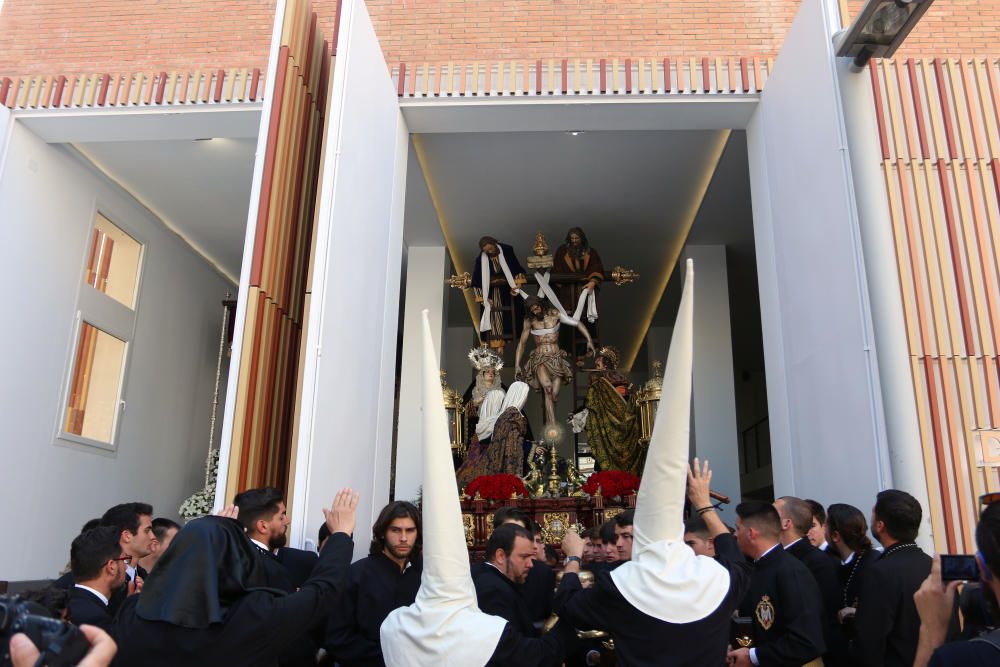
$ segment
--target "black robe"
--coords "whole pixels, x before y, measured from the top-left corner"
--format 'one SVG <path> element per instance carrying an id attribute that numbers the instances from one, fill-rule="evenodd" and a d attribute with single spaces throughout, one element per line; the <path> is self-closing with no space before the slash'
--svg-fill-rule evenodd
<path id="1" fill-rule="evenodd" d="M 93 625 L 112 633 L 113 617 L 107 605 L 93 593 L 89 591 L 74 585 L 70 592 L 70 596 L 68 604 L 69 615 L 68 620 L 78 626 L 84 624 Z"/>
<path id="2" fill-rule="evenodd" d="M 294 590 L 298 590 L 308 579 L 318 560 L 317 552 L 289 547 L 283 547 L 277 550 L 276 557 L 277 561 L 285 567 Z"/>
<path id="3" fill-rule="evenodd" d="M 504 618 L 518 632 L 529 637 L 537 635 L 529 609 L 519 586 L 509 579 L 498 569 L 487 562 L 476 574 L 474 580 L 479 609 L 485 613 Z"/>
<path id="4" fill-rule="evenodd" d="M 825 667 L 834 667 L 842 662 L 841 658 L 846 656 L 847 644 L 837 619 L 837 613 L 840 608 L 840 591 L 838 581 L 838 565 L 829 555 L 811 544 L 805 537 L 786 548 L 787 552 L 801 561 L 809 570 L 815 579 L 823 601 L 823 616 L 824 638 L 827 650 L 824 656 Z"/>
<path id="5" fill-rule="evenodd" d="M 316 563 L 318 555 L 314 552 L 285 547 L 279 549 L 276 554 L 254 543 L 266 574 L 267 586 L 288 593 L 294 593 L 304 584 Z M 283 667 L 306 667 L 315 664 L 315 657 L 321 645 L 325 620 L 324 618 L 279 654 L 278 663 Z"/>
<path id="6" fill-rule="evenodd" d="M 562 664 L 568 645 L 575 637 L 572 628 L 560 622 L 549 632 L 539 637 L 524 599 L 521 587 L 510 580 L 494 566 L 485 563 L 475 569 L 474 580 L 479 608 L 485 613 L 501 617 L 508 621 L 497 647 L 487 666 L 492 667 L 557 667 Z"/>
<path id="7" fill-rule="evenodd" d="M 619 664 L 631 667 L 648 666 L 664 667 L 674 665 L 707 666 L 724 665 L 731 616 L 750 583 L 750 566 L 739 550 L 734 537 L 725 533 L 715 538 L 716 560 L 729 571 L 729 590 L 720 606 L 704 618 L 690 623 L 669 623 L 643 613 L 630 604 L 615 586 L 609 572 L 596 573 L 594 587 L 583 590 L 576 574 L 566 573 L 555 595 L 554 607 L 561 620 L 580 628 L 592 628 L 607 631 L 613 636 Z"/>
<path id="8" fill-rule="evenodd" d="M 915 545 L 906 546 L 894 545 L 868 566 L 862 582 L 855 622 L 854 656 L 856 664 L 865 666 L 912 667 L 915 658 L 920 622 L 913 596 L 930 572 L 932 559 Z"/>
<path id="9" fill-rule="evenodd" d="M 754 646 L 760 667 L 798 667 L 821 656 L 825 649 L 823 634 L 823 600 L 815 578 L 803 564 L 779 544 L 755 562 L 749 590 L 740 605 L 740 615 L 752 618 Z"/>
<path id="10" fill-rule="evenodd" d="M 342 667 L 374 667 L 384 665 L 380 641 L 380 626 L 392 610 L 413 604 L 421 582 L 422 562 L 418 555 L 402 572 L 397 564 L 383 554 L 373 554 L 356 562 L 351 566 L 349 580 L 343 593 L 337 596 L 337 603 L 330 615 L 323 647 Z"/>
<path id="11" fill-rule="evenodd" d="M 535 559 L 521 591 L 530 617 L 534 623 L 543 623 L 550 617 L 552 610 L 552 603 L 555 586 L 555 572 L 547 564 Z"/>
<path id="12" fill-rule="evenodd" d="M 518 631 L 509 623 L 505 626 L 497 645 L 486 667 L 558 667 L 563 663 L 567 645 L 575 639 L 575 633 L 571 627 L 560 621 L 554 628 L 540 638 L 528 637 Z"/>
<path id="13" fill-rule="evenodd" d="M 226 610 L 223 622 L 212 624 L 204 628 L 189 628 L 160 621 L 149 621 L 136 614 L 136 599 L 142 596 L 132 596 L 120 609 L 115 633 L 119 648 L 114 664 L 150 667 L 213 667 L 219 665 L 274 665 L 280 653 L 329 612 L 338 591 L 343 590 L 348 577 L 354 542 L 346 534 L 336 533 L 329 538 L 310 577 L 298 592 L 284 596 L 261 590 L 247 592 Z"/>

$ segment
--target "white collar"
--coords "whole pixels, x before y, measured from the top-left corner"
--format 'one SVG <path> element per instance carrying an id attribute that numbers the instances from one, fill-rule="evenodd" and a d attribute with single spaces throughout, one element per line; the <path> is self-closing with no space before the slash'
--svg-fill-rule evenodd
<path id="1" fill-rule="evenodd" d="M 128 576 L 129 581 L 134 581 L 136 576 L 136 567 L 130 564 L 126 564 L 126 572 Z"/>
<path id="2" fill-rule="evenodd" d="M 88 586 L 81 584 L 77 583 L 74 587 L 80 588 L 87 591 L 91 593 L 100 599 L 105 606 L 108 606 L 110 600 L 104 594 L 97 590 Z"/>
<path id="3" fill-rule="evenodd" d="M 848 557 L 847 559 L 841 561 L 843 565 L 847 565 L 851 563 L 854 559 L 856 555 L 856 552 L 852 552 Z"/>
<path id="4" fill-rule="evenodd" d="M 273 555 L 273 552 L 263 543 L 253 538 L 249 538 L 253 543 L 262 550 Z"/>
<path id="5" fill-rule="evenodd" d="M 784 549 L 787 550 L 791 548 L 791 547 L 800 542 L 806 538 L 800 538 L 784 546 Z"/>
<path id="6" fill-rule="evenodd" d="M 819 549 L 822 551 L 827 551 L 829 544 L 825 539 L 820 546 L 819 544 L 818 550 Z"/>
<path id="7" fill-rule="evenodd" d="M 754 563 L 757 563 L 777 548 L 780 544 L 780 542 L 774 545 L 763 553 L 758 558 L 754 559 Z"/>

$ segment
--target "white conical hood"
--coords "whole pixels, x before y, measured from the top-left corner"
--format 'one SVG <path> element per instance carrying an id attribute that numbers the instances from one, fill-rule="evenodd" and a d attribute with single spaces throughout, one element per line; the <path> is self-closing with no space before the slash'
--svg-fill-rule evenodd
<path id="1" fill-rule="evenodd" d="M 729 586 L 729 571 L 712 558 L 697 556 L 683 541 L 683 513 L 688 465 L 693 356 L 693 299 L 694 277 L 693 262 L 689 259 L 686 263 L 683 293 L 672 337 L 663 383 L 663 394 L 658 409 L 645 463 L 634 516 L 632 560 L 612 571 L 612 579 L 623 596 L 640 611 L 666 622 L 687 623 L 700 620 L 716 610 L 727 594 Z"/>
<path id="2" fill-rule="evenodd" d="M 421 584 L 414 604 L 392 611 L 381 626 L 380 634 L 383 656 L 388 667 L 435 665 L 461 667 L 478 667 L 486 664 L 494 652 L 506 623 L 502 618 L 485 614 L 479 610 L 471 573 L 452 459 L 445 408 L 427 312 L 423 310 L 423 437 L 422 540 L 423 568 Z"/>

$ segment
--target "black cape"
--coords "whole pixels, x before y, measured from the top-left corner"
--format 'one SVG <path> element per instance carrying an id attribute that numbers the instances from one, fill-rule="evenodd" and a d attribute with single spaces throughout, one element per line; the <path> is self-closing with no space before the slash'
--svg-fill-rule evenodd
<path id="1" fill-rule="evenodd" d="M 351 537 L 338 532 L 329 538 L 311 576 L 297 593 L 286 595 L 281 592 L 254 586 L 264 580 L 252 546 L 235 521 L 211 516 L 195 521 L 183 528 L 159 562 L 142 594 L 129 599 L 120 610 L 115 630 L 119 649 L 114 665 L 141 665 L 145 667 L 237 665 L 274 665 L 280 653 L 329 612 L 337 593 L 345 587 L 354 545 Z M 201 522 L 212 522 L 199 526 L 193 534 L 187 531 Z M 217 556 L 209 556 L 213 547 Z"/>
<path id="2" fill-rule="evenodd" d="M 592 628 L 607 631 L 613 636 L 620 664 L 634 666 L 725 665 L 731 615 L 746 591 L 750 581 L 750 565 L 740 552 L 732 535 L 724 534 L 715 538 L 716 558 L 729 572 L 730 579 L 729 590 L 719 607 L 704 618 L 694 622 L 681 624 L 669 623 L 643 613 L 630 604 L 616 587 L 608 571 L 595 572 L 595 585 L 589 589 L 583 589 L 576 574 L 565 574 L 555 596 L 554 607 L 561 620 L 580 628 Z"/>

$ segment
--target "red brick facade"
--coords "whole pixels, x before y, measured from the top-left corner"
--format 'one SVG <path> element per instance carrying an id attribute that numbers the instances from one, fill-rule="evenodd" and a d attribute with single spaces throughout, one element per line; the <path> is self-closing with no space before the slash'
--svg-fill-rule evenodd
<path id="1" fill-rule="evenodd" d="M 433 62 L 574 57 L 773 55 L 777 52 L 799 3 L 795 0 L 755 0 L 726 4 L 705 0 L 370 0 L 367 3 L 388 62 Z M 0 14 L 0 75 L 59 74 L 153 70 L 184 70 L 264 66 L 275 4 L 272 0 L 160 0 L 151 4 L 113 0 L 4 0 Z M 1000 0 L 937 0 L 906 45 L 903 54 L 946 56 L 996 53 L 1000 44 Z M 336 0 L 313 0 L 326 33 L 331 34 Z M 851 0 L 855 12 L 861 1 Z"/>

